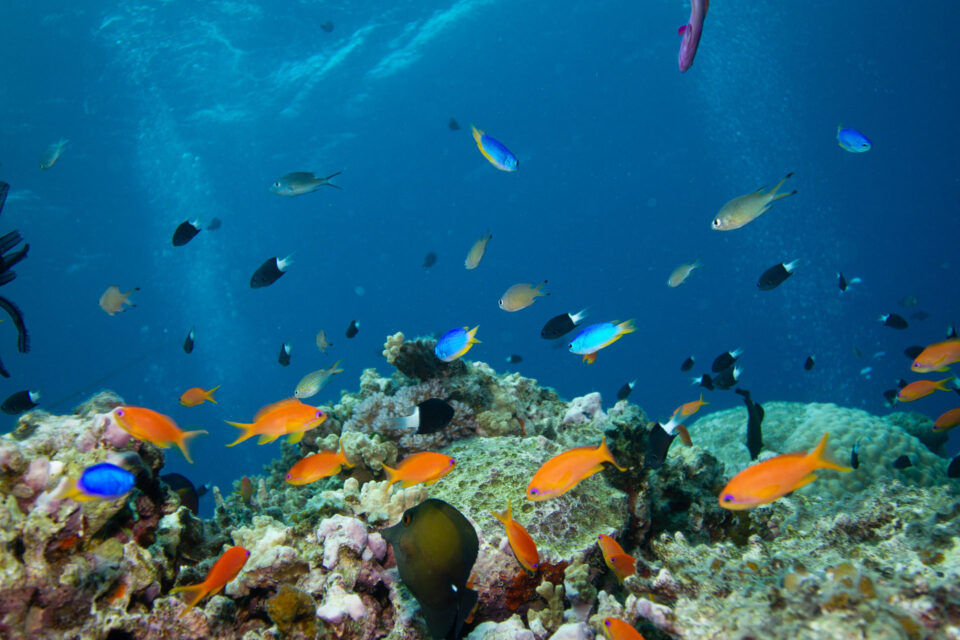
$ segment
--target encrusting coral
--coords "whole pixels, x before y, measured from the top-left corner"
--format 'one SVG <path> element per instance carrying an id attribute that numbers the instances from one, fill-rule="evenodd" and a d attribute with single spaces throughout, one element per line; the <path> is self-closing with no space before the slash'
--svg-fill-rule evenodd
<path id="1" fill-rule="evenodd" d="M 466 517 L 478 534 L 479 551 L 470 582 L 480 600 L 463 634 L 473 640 L 590 640 L 601 632 L 604 616 L 624 618 L 652 640 L 668 638 L 960 637 L 960 500 L 957 481 L 946 478 L 941 439 L 919 440 L 929 422 L 915 413 L 882 418 L 825 404 L 767 403 L 762 457 L 813 446 L 823 431 L 830 431 L 830 454 L 845 461 L 858 441 L 861 465 L 854 473 L 823 472 L 816 482 L 767 506 L 735 513 L 721 508 L 716 497 L 727 479 L 751 463 L 743 442 L 744 410 L 715 412 L 689 425 L 693 447 L 675 443 L 661 468 L 644 467 L 649 421 L 641 408 L 622 400 L 605 410 L 599 393 L 567 401 L 520 374 L 499 375 L 481 362 L 442 363 L 434 357 L 432 340 L 407 340 L 399 333 L 388 339 L 383 353 L 397 369 L 389 378 L 365 369 L 357 392 L 345 392 L 327 410 L 328 420 L 296 445 L 282 443 L 279 457 L 229 492 L 213 488 L 215 516 L 197 519 L 158 478 L 165 457 L 158 447 L 131 438 L 105 416 L 122 399 L 101 392 L 69 417 L 29 411 L 0 442 L 0 636 L 6 638 L 317 638 L 419 640 L 428 637 L 416 600 L 396 574 L 394 552 L 379 532 L 428 497 L 446 500 Z M 527 484 L 546 459 L 575 446 L 596 447 L 604 438 L 624 472 L 609 465 L 558 497 L 537 503 L 525 499 Z M 136 488 L 123 498 L 80 503 L 57 498 L 56 488 L 91 464 L 110 460 L 136 471 Z M 222 591 L 188 612 L 170 588 L 202 581 L 224 549 L 237 545 L 251 552 L 242 570 Z M 454 457 L 457 466 L 433 485 L 388 486 L 382 467 L 425 449 Z M 285 483 L 285 473 L 300 457 L 342 447 L 351 465 L 336 476 L 298 487 Z M 437 434 L 418 435 L 392 421 L 434 396 L 454 406 L 453 423 Z M 539 547 L 539 571 L 527 573 L 515 558 L 503 525 L 492 514 L 508 505 Z M 600 533 L 613 536 L 636 560 L 636 573 L 619 582 L 605 564 L 596 542 Z M 911 457 L 912 468 L 892 468 L 891 451 Z"/>

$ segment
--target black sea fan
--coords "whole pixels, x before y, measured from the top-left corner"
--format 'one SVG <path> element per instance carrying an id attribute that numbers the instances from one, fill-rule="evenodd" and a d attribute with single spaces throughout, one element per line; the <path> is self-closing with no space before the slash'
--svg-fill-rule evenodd
<path id="1" fill-rule="evenodd" d="M 26 257 L 29 249 L 29 244 L 24 244 L 20 250 L 13 251 L 23 240 L 18 231 L 14 230 L 0 237 L 0 286 L 7 284 L 16 278 L 16 273 L 11 269 Z M 9 315 L 18 333 L 18 350 L 22 353 L 29 352 L 29 336 L 24 323 L 22 313 L 13 302 L 4 297 L 0 296 L 0 305 Z M 7 183 L 0 181 L 0 213 L 3 208 L 9 188 Z M 1 362 L 0 363 L 0 374 L 4 377 L 11 377 Z"/>

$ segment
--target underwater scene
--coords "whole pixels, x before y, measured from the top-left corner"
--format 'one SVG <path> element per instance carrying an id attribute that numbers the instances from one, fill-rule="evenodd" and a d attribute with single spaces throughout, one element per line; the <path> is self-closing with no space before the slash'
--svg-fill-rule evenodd
<path id="1" fill-rule="evenodd" d="M 624 1 L 367 0 L 92 0 L 85 2 L 7 0 L 0 11 L 0 543 L 0 639 L 581 640 L 960 639 L 960 207 L 957 3 Z"/>

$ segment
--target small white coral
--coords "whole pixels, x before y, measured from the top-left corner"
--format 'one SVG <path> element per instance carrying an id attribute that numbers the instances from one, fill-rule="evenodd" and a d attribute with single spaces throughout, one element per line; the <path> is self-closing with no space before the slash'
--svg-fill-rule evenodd
<path id="1" fill-rule="evenodd" d="M 504 621 L 499 623 L 490 621 L 484 622 L 476 626 L 472 632 L 466 638 L 466 640 L 535 640 L 535 636 L 533 632 L 525 628 L 519 616 L 515 614 Z"/>
<path id="2" fill-rule="evenodd" d="M 582 424 L 593 421 L 599 417 L 601 422 L 607 419 L 602 410 L 602 400 L 601 395 L 597 392 L 593 392 L 585 396 L 574 398 L 570 403 L 563 419 L 563 424 Z"/>
<path id="3" fill-rule="evenodd" d="M 398 489 L 391 494 L 387 487 L 388 481 L 371 481 L 364 484 L 357 494 L 357 484 L 349 479 L 344 483 L 344 496 L 356 515 L 364 515 L 368 523 L 394 522 L 398 521 L 403 512 L 425 500 L 427 496 L 426 488 L 422 485 L 418 485 L 404 489 Z"/>
<path id="4" fill-rule="evenodd" d="M 383 349 L 382 355 L 384 356 L 389 364 L 394 365 L 400 350 L 404 342 L 405 337 L 402 332 L 398 332 L 388 337 Z"/>
<path id="5" fill-rule="evenodd" d="M 348 616 L 355 621 L 363 619 L 367 614 L 367 609 L 362 599 L 356 593 L 348 593 L 337 581 L 327 586 L 322 604 L 317 607 L 316 616 L 329 623 L 339 624 Z"/>
<path id="6" fill-rule="evenodd" d="M 364 524 L 359 520 L 337 514 L 322 521 L 319 526 L 316 533 L 318 542 L 322 542 L 324 550 L 323 565 L 326 569 L 331 570 L 335 568 L 339 561 L 340 548 L 346 547 L 360 557 L 368 542 L 368 535 Z"/>

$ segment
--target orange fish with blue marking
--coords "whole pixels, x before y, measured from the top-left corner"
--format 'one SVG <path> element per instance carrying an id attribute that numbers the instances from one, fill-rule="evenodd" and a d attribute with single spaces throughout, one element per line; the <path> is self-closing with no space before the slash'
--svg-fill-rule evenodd
<path id="1" fill-rule="evenodd" d="M 897 400 L 900 402 L 910 402 L 918 400 L 931 394 L 938 390 L 943 391 L 950 391 L 951 387 L 947 386 L 948 383 L 955 383 L 956 378 L 951 377 L 939 381 L 923 380 L 914 381 L 900 389 L 897 394 Z"/>
<path id="2" fill-rule="evenodd" d="M 829 433 L 824 433 L 819 443 L 810 453 L 802 452 L 783 454 L 748 467 L 733 477 L 724 488 L 719 497 L 719 506 L 731 510 L 745 510 L 774 501 L 814 481 L 818 477 L 814 472 L 819 469 L 829 469 L 850 473 L 851 468 L 837 464 L 825 457 L 825 449 Z"/>
<path id="3" fill-rule="evenodd" d="M 508 501 L 507 511 L 501 513 L 490 511 L 494 516 L 504 524 L 508 541 L 518 561 L 525 570 L 531 573 L 537 573 L 539 566 L 539 556 L 535 542 L 525 528 L 512 518 L 512 503 Z"/>
<path id="4" fill-rule="evenodd" d="M 428 485 L 432 484 L 453 470 L 456 463 L 455 459 L 449 456 L 434 452 L 420 452 L 408 456 L 401 461 L 397 468 L 392 468 L 385 465 L 381 465 L 389 478 L 388 489 L 395 483 L 400 482 L 401 486 L 405 488 L 421 483 Z"/>
<path id="5" fill-rule="evenodd" d="M 181 395 L 180 400 L 180 405 L 187 407 L 194 407 L 208 401 L 216 405 L 217 403 L 213 396 L 214 392 L 221 387 L 219 385 L 208 390 L 205 390 L 199 387 L 190 388 Z"/>
<path id="6" fill-rule="evenodd" d="M 685 403 L 679 407 L 674 411 L 673 416 L 677 416 L 681 419 L 691 416 L 698 412 L 702 406 L 709 404 L 708 402 L 703 401 L 703 395 L 701 391 L 699 400 Z"/>
<path id="7" fill-rule="evenodd" d="M 218 593 L 225 585 L 235 579 L 244 566 L 250 555 L 250 551 L 240 546 L 235 546 L 224 552 L 211 568 L 203 582 L 197 585 L 176 587 L 170 590 L 169 594 L 182 593 L 188 593 L 187 607 L 177 617 L 181 617 L 200 602 L 204 597 Z"/>
<path id="8" fill-rule="evenodd" d="M 616 540 L 609 536 L 601 533 L 598 537 L 598 543 L 606 564 L 614 573 L 617 577 L 618 581 L 622 583 L 626 577 L 636 574 L 636 560 L 625 552 Z"/>
<path id="9" fill-rule="evenodd" d="M 472 126 L 472 135 L 482 155 L 494 166 L 501 171 L 512 172 L 516 171 L 519 167 L 519 162 L 515 155 L 502 143 Z"/>
<path id="10" fill-rule="evenodd" d="M 117 424 L 125 431 L 138 440 L 150 442 L 162 448 L 168 448 L 172 444 L 176 445 L 189 463 L 193 463 L 187 447 L 188 442 L 194 437 L 208 432 L 204 430 L 199 430 L 186 432 L 182 431 L 170 417 L 145 408 L 132 406 L 119 406 L 111 411 L 110 415 Z"/>
<path id="11" fill-rule="evenodd" d="M 340 451 L 324 451 L 305 457 L 292 466 L 285 476 L 286 483 L 299 486 L 307 484 L 338 474 L 343 467 L 354 467 L 347 458 L 341 442 Z"/>
<path id="12" fill-rule="evenodd" d="M 286 435 L 290 435 L 289 442 L 295 444 L 301 440 L 305 432 L 317 427 L 325 421 L 327 415 L 319 408 L 304 404 L 298 398 L 288 398 L 264 407 L 255 415 L 253 423 L 240 423 L 225 421 L 230 425 L 240 428 L 243 432 L 238 439 L 226 446 L 231 447 L 259 434 L 258 444 L 266 444 Z"/>
<path id="13" fill-rule="evenodd" d="M 557 497 L 572 489 L 581 481 L 602 470 L 604 462 L 608 462 L 621 471 L 628 470 L 618 465 L 603 438 L 600 444 L 595 448 L 589 446 L 577 447 L 561 453 L 546 461 L 534 475 L 526 492 L 527 500 L 540 501 Z"/>
<path id="14" fill-rule="evenodd" d="M 945 432 L 957 426 L 960 422 L 960 408 L 955 408 L 945 412 L 934 422 L 933 431 L 938 432 Z"/>
<path id="15" fill-rule="evenodd" d="M 626 622 L 620 619 L 611 617 L 608 617 L 603 620 L 604 631 L 609 640 L 644 640 L 644 637 L 633 627 Z"/>
<path id="16" fill-rule="evenodd" d="M 911 370 L 917 373 L 928 373 L 934 371 L 947 371 L 951 365 L 960 362 L 960 338 L 951 338 L 944 341 L 927 346 L 917 355 L 911 366 Z"/>

